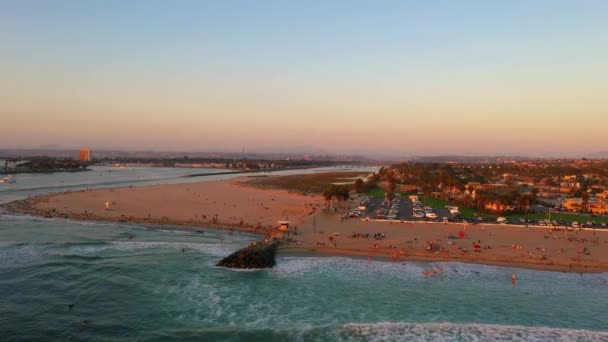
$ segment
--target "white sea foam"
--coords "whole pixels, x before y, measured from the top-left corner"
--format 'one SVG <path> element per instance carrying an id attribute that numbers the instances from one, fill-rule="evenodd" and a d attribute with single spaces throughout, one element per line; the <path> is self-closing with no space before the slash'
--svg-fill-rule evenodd
<path id="1" fill-rule="evenodd" d="M 0 267 L 5 266 L 10 266 L 21 265 L 26 264 L 34 260 L 39 259 L 47 254 L 45 253 L 35 246 L 28 245 L 16 246 L 18 247 L 12 246 L 15 243 L 6 243 L 1 246 L 0 251 Z"/>
<path id="2" fill-rule="evenodd" d="M 219 266 L 214 266 L 218 268 L 224 269 L 231 272 L 242 272 L 246 273 L 255 272 L 265 272 L 269 270 L 270 269 L 254 268 L 244 269 L 234 268 L 230 268 Z"/>
<path id="3" fill-rule="evenodd" d="M 150 250 L 166 249 L 180 251 L 183 249 L 200 253 L 213 257 L 223 257 L 233 252 L 237 248 L 231 245 L 225 245 L 214 243 L 169 242 L 123 241 L 114 241 L 106 243 L 69 243 L 32 243 L 0 242 L 0 266 L 19 265 L 26 264 L 35 260 L 51 257 L 74 256 L 90 257 L 99 256 L 103 257 L 108 252 L 119 252 L 123 253 Z"/>
<path id="4" fill-rule="evenodd" d="M 443 268 L 443 272 L 440 276 L 445 278 L 454 277 L 462 278 L 479 276 L 480 274 L 489 275 L 501 274 L 506 272 L 509 273 L 509 268 L 502 267 L 449 262 L 450 263 L 436 262 L 400 261 L 385 261 L 370 260 L 359 258 L 337 257 L 280 257 L 274 271 L 279 275 L 301 275 L 311 272 L 336 272 L 336 271 L 361 274 L 373 274 L 377 273 L 390 274 L 404 279 L 420 278 L 423 271 L 433 269 Z"/>
<path id="5" fill-rule="evenodd" d="M 381 323 L 362 324 L 356 323 L 344 325 L 339 334 L 347 340 L 386 341 L 425 341 L 429 340 L 436 341 L 608 341 L 608 332 L 603 332 L 542 327 L 532 327 L 486 324 L 429 323 L 400 323 L 385 322 Z"/>
<path id="6" fill-rule="evenodd" d="M 144 249 L 161 248 L 188 249 L 194 250 L 212 256 L 226 256 L 234 251 L 234 247 L 230 245 L 223 245 L 215 243 L 201 243 L 179 242 L 153 242 L 131 241 L 113 241 L 111 244 L 111 248 L 124 251 Z"/>

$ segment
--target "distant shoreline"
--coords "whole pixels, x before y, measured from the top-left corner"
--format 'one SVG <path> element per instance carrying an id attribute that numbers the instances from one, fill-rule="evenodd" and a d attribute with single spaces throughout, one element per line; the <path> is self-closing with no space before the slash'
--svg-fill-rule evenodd
<path id="1" fill-rule="evenodd" d="M 8 175 L 25 174 L 46 174 L 53 173 L 70 172 L 68 173 L 76 172 L 80 172 L 93 171 L 92 169 L 86 168 L 80 168 L 78 169 L 59 169 L 37 170 L 19 170 L 9 171 L 8 173 L 3 171 L 4 170 L 0 170 L 0 174 Z"/>
<path id="2" fill-rule="evenodd" d="M 197 177 L 213 176 L 218 175 L 227 175 L 234 174 L 249 173 L 252 171 L 222 171 L 220 172 L 204 173 L 190 174 L 182 176 L 181 175 L 182 178 Z"/>

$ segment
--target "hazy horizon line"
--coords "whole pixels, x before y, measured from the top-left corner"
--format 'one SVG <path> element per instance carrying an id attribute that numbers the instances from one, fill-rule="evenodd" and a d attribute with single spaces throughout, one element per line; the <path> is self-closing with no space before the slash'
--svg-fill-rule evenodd
<path id="1" fill-rule="evenodd" d="M 463 153 L 447 152 L 441 153 L 427 152 L 382 153 L 365 151 L 358 152 L 354 151 L 333 151 L 329 149 L 321 148 L 311 148 L 307 150 L 299 147 L 287 148 L 281 150 L 263 149 L 240 150 L 230 149 L 189 149 L 191 148 L 177 149 L 141 148 L 118 147 L 72 146 L 50 146 L 18 147 L 6 147 L 0 148 L 0 151 L 9 151 L 13 152 L 24 151 L 49 151 L 66 152 L 77 151 L 82 148 L 86 147 L 90 149 L 93 154 L 97 151 L 100 152 L 149 153 L 168 154 L 228 154 L 235 155 L 239 154 L 272 155 L 308 155 L 341 156 L 376 158 L 384 159 L 391 158 L 396 159 L 419 158 L 431 157 L 436 158 L 457 158 L 461 157 L 474 158 L 522 158 L 545 159 L 555 159 L 564 158 L 568 159 L 589 158 L 594 158 L 603 159 L 608 158 L 608 150 L 583 152 L 579 153 L 566 153 L 562 154 L 556 153 L 506 153 L 502 152 L 492 153 L 483 153 L 467 152 Z"/>

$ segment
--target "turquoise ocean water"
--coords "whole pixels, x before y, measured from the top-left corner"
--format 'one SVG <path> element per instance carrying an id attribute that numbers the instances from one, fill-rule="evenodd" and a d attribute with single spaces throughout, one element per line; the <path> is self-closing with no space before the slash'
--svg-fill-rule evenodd
<path id="1" fill-rule="evenodd" d="M 440 264 L 413 262 L 385 262 L 335 257 L 319 258 L 279 256 L 276 269 L 265 271 L 232 271 L 214 266 L 219 259 L 254 239 L 252 235 L 239 233 L 231 236 L 211 230 L 200 233 L 113 223 L 78 222 L 3 214 L 0 218 L 0 341 L 43 340 L 165 341 L 171 340 L 222 341 L 380 341 L 403 340 L 476 341 L 608 341 L 608 274 L 574 274 L 452 263 L 445 263 L 443 275 L 425 280 L 420 272 Z M 137 184 L 181 181 L 175 169 L 152 169 L 122 174 L 116 182 L 107 178 L 100 186 L 90 171 L 72 188 L 105 186 L 133 181 Z M 38 177 L 37 187 L 20 176 L 11 189 L 0 189 L 0 202 L 13 199 L 24 194 L 51 191 L 49 184 L 69 184 L 70 175 L 56 174 L 43 181 Z M 517 286 L 513 287 L 510 280 L 513 272 L 518 274 Z"/>

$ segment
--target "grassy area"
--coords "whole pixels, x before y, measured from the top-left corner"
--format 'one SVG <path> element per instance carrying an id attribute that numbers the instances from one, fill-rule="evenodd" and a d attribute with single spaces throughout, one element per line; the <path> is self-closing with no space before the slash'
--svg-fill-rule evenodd
<path id="1" fill-rule="evenodd" d="M 419 199 L 424 205 L 429 206 L 435 209 L 445 209 L 445 206 L 449 204 L 448 202 L 444 201 L 443 200 L 428 196 L 423 196 L 419 195 Z"/>
<path id="2" fill-rule="evenodd" d="M 608 223 L 608 217 L 604 218 L 600 217 L 592 217 L 587 214 L 559 213 L 551 213 L 551 220 L 556 220 L 570 223 L 575 221 L 581 223 L 585 223 L 588 221 L 594 221 L 597 223 L 604 222 Z M 502 215 L 493 215 L 482 212 L 456 204 L 454 205 L 458 206 L 463 218 L 469 219 L 475 217 L 475 213 L 482 216 L 485 219 L 492 220 Z M 526 214 L 504 215 L 509 221 L 514 222 L 522 218 L 536 221 L 550 218 L 547 213 L 529 213 L 531 214 Z M 435 197 L 420 196 L 421 201 L 426 199 L 426 204 L 434 208 L 445 208 L 449 203 L 440 199 L 434 198 Z"/>
<path id="3" fill-rule="evenodd" d="M 321 194 L 327 186 L 336 183 L 342 184 L 347 183 L 351 183 L 351 188 L 355 177 L 367 176 L 367 173 L 358 172 L 354 172 L 328 172 L 311 174 L 270 177 L 266 177 L 254 178 L 248 181 L 250 184 L 264 188 L 281 189 L 307 194 Z"/>
<path id="4" fill-rule="evenodd" d="M 367 193 L 370 197 L 377 198 L 384 198 L 385 196 L 386 191 L 383 189 L 376 186 Z"/>

